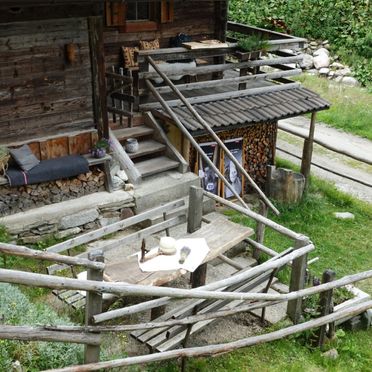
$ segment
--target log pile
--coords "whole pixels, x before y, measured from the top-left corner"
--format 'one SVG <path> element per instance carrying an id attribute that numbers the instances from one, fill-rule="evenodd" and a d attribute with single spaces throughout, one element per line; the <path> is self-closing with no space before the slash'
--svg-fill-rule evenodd
<path id="1" fill-rule="evenodd" d="M 105 190 L 104 183 L 104 174 L 102 170 L 96 168 L 85 174 L 82 174 L 76 177 L 38 184 L 18 187 L 1 186 L 0 191 L 0 216 L 5 216 L 49 204 L 51 204 L 72 199 L 96 192 Z"/>
<path id="2" fill-rule="evenodd" d="M 247 132 L 245 138 L 245 167 L 248 173 L 254 180 L 258 184 L 262 187 L 264 184 L 267 177 L 267 165 L 273 164 L 275 153 L 275 146 L 277 130 L 276 124 L 266 124 L 262 124 L 246 127 Z M 246 183 L 247 187 L 246 191 L 250 191 L 249 183 Z"/>

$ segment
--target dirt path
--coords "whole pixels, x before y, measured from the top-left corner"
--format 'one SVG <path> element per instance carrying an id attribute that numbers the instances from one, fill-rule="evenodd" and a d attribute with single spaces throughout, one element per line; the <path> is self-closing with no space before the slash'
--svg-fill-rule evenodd
<path id="1" fill-rule="evenodd" d="M 315 144 L 312 161 L 323 166 L 348 175 L 368 183 L 372 185 L 372 166 L 360 162 L 328 150 L 321 146 Z M 327 142 L 372 159 L 372 142 L 368 140 L 352 135 L 330 127 L 323 123 L 316 123 L 315 136 Z M 334 182 L 336 187 L 340 190 L 350 194 L 362 200 L 372 203 L 372 188 L 330 173 L 312 165 L 312 173 L 321 178 Z M 300 156 L 302 155 L 303 140 L 286 132 L 280 130 L 278 137 L 277 146 L 282 149 Z M 295 128 L 309 129 L 309 119 L 304 117 L 298 117 L 280 121 Z M 282 158 L 289 160 L 297 164 L 301 164 L 299 160 L 278 150 L 277 155 Z"/>

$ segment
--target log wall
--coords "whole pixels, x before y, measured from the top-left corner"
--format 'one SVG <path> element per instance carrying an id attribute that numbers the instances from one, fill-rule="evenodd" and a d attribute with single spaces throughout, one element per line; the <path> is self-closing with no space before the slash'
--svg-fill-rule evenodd
<path id="1" fill-rule="evenodd" d="M 23 141 L 35 138 L 95 128 L 92 104 L 92 82 L 87 18 L 72 18 L 70 19 L 46 20 L 6 23 L 0 24 L 0 144 Z M 70 42 L 75 45 L 75 62 L 69 62 L 67 56 L 67 46 Z"/>
<path id="2" fill-rule="evenodd" d="M 139 46 L 139 40 L 152 40 L 159 37 L 161 47 L 169 47 L 169 41 L 171 37 L 175 37 L 179 33 L 183 33 L 191 36 L 195 40 L 203 38 L 214 38 L 221 33 L 219 31 L 220 27 L 215 14 L 220 11 L 218 2 L 210 1 L 187 1 L 183 2 L 174 2 L 174 21 L 170 23 L 159 24 L 157 31 L 143 32 L 136 32 L 128 33 L 120 32 L 119 27 L 106 27 L 104 35 L 106 66 L 120 65 L 124 68 L 120 48 L 123 46 Z"/>
<path id="3" fill-rule="evenodd" d="M 224 131 L 218 133 L 219 137 L 224 141 L 236 138 L 243 138 L 243 165 L 247 172 L 258 185 L 263 189 L 267 176 L 267 166 L 274 164 L 275 156 L 275 151 L 277 132 L 277 123 L 259 123 L 254 125 L 250 125 L 243 128 L 236 128 Z M 190 147 L 188 156 L 190 168 L 196 172 L 196 150 Z M 207 135 L 196 137 L 197 142 L 200 143 L 213 142 L 213 140 Z M 252 189 L 247 181 L 245 184 L 245 192 L 250 193 Z"/>

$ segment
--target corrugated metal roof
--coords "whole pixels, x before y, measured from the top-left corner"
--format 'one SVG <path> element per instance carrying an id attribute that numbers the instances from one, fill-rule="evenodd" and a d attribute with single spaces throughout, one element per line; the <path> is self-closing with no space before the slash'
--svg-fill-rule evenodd
<path id="1" fill-rule="evenodd" d="M 279 91 L 227 99 L 205 103 L 195 104 L 193 106 L 209 125 L 217 130 L 221 130 L 228 126 L 251 124 L 270 121 L 274 121 L 286 118 L 301 115 L 310 112 L 328 109 L 330 105 L 327 101 L 323 99 L 317 94 L 303 87 L 287 88 L 289 89 Z M 194 119 L 186 107 L 182 106 L 173 109 L 187 128 L 191 131 L 203 131 L 203 127 Z M 166 114 L 160 108 L 159 110 L 164 115 Z"/>

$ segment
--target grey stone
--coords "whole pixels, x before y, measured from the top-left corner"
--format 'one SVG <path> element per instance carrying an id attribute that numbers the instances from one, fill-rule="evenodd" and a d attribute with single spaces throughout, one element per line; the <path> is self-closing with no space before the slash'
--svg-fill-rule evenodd
<path id="1" fill-rule="evenodd" d="M 335 81 L 339 83 L 341 83 L 341 82 L 343 78 L 342 76 L 337 76 L 337 73 L 335 73 L 336 78 Z"/>
<path id="2" fill-rule="evenodd" d="M 311 69 L 307 70 L 307 73 L 310 75 L 317 75 L 318 74 L 318 70 L 314 69 Z"/>
<path id="3" fill-rule="evenodd" d="M 128 177 L 125 171 L 123 170 L 119 170 L 116 174 L 116 176 L 123 180 L 125 182 L 129 181 L 128 180 Z"/>
<path id="4" fill-rule="evenodd" d="M 112 217 L 106 218 L 104 217 L 99 220 L 99 223 L 102 228 L 103 227 L 110 225 L 117 222 L 121 220 L 121 218 L 119 217 Z"/>
<path id="5" fill-rule="evenodd" d="M 90 222 L 88 223 L 83 226 L 85 230 L 91 230 L 96 228 L 97 226 L 98 225 L 94 222 Z"/>
<path id="6" fill-rule="evenodd" d="M 55 238 L 60 239 L 64 239 L 64 238 L 79 234 L 82 230 L 82 229 L 78 227 L 74 227 L 69 229 L 60 231 L 56 233 L 55 234 Z"/>
<path id="7" fill-rule="evenodd" d="M 111 177 L 115 177 L 113 176 L 117 175 L 117 172 L 120 171 L 120 167 L 119 163 L 116 162 L 116 163 L 111 166 L 110 169 Z"/>
<path id="8" fill-rule="evenodd" d="M 322 356 L 329 359 L 334 360 L 336 360 L 337 359 L 339 355 L 336 349 L 332 349 L 328 350 L 329 351 L 323 353 Z"/>
<path id="9" fill-rule="evenodd" d="M 301 56 L 303 56 L 303 60 L 300 62 L 300 66 L 303 70 L 304 69 L 308 70 L 312 68 L 314 63 L 313 62 L 314 59 L 312 55 L 305 53 Z"/>
<path id="10" fill-rule="evenodd" d="M 346 67 L 345 68 L 337 70 L 336 73 L 337 76 L 347 76 L 351 74 L 351 72 L 350 68 Z"/>
<path id="11" fill-rule="evenodd" d="M 124 219 L 129 218 L 135 215 L 134 214 L 134 213 L 132 209 L 130 208 L 123 208 L 121 211 L 121 217 L 120 215 L 121 219 Z"/>
<path id="12" fill-rule="evenodd" d="M 350 76 L 345 76 L 344 78 L 343 76 L 342 83 L 349 86 L 353 86 L 356 87 L 361 85 L 356 79 Z"/>
<path id="13" fill-rule="evenodd" d="M 89 209 L 72 215 L 66 216 L 61 219 L 59 228 L 60 230 L 64 230 L 73 227 L 84 225 L 95 220 L 99 217 L 99 212 L 95 209 Z"/>
<path id="14" fill-rule="evenodd" d="M 334 71 L 330 71 L 328 75 L 329 78 L 333 78 L 335 76 L 335 72 Z"/>
<path id="15" fill-rule="evenodd" d="M 322 43 L 322 45 L 324 45 L 329 44 L 329 40 L 327 39 L 328 40 L 324 40 Z"/>
<path id="16" fill-rule="evenodd" d="M 318 45 L 319 44 L 315 41 L 311 41 L 309 45 L 311 46 L 309 47 L 317 47 Z"/>
<path id="17" fill-rule="evenodd" d="M 316 69 L 319 69 L 325 67 L 329 67 L 330 63 L 330 60 L 328 55 L 324 53 L 322 53 L 315 56 L 314 57 L 314 65 Z"/>
<path id="18" fill-rule="evenodd" d="M 326 54 L 328 57 L 330 53 L 329 52 L 326 48 L 321 48 L 317 49 L 314 53 L 314 57 L 318 56 L 322 54 Z"/>
<path id="19" fill-rule="evenodd" d="M 115 176 L 113 177 L 112 178 L 112 185 L 115 190 L 122 189 L 124 185 L 124 181 L 120 178 L 116 176 Z"/>
<path id="20" fill-rule="evenodd" d="M 333 62 L 330 66 L 330 68 L 337 69 L 343 69 L 345 66 L 342 64 L 338 62 Z"/>
<path id="21" fill-rule="evenodd" d="M 319 69 L 319 74 L 322 75 L 328 75 L 330 71 L 330 69 L 325 67 Z"/>
<path id="22" fill-rule="evenodd" d="M 37 243 L 45 238 L 49 237 L 48 236 L 44 236 L 42 237 L 39 235 L 28 235 L 30 236 L 25 236 L 21 238 L 22 242 L 25 244 L 33 244 Z"/>
<path id="23" fill-rule="evenodd" d="M 355 219 L 355 218 L 354 214 L 353 214 L 349 212 L 334 212 L 334 216 L 338 219 Z"/>

